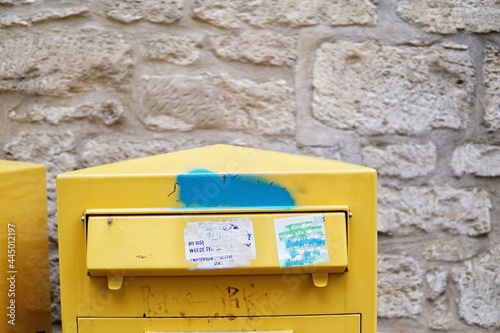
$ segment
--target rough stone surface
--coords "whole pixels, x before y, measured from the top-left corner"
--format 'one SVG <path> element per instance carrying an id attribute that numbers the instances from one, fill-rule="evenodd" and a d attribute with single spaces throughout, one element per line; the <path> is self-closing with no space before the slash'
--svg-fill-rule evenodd
<path id="1" fill-rule="evenodd" d="M 10 142 L 5 145 L 4 150 L 9 158 L 15 160 L 39 163 L 44 164 L 47 169 L 47 191 L 55 191 L 55 177 L 60 173 L 75 170 L 78 166 L 75 154 L 75 139 L 73 133 L 68 131 L 58 134 L 52 134 L 31 131 L 29 132 L 24 132 L 13 138 Z"/>
<path id="2" fill-rule="evenodd" d="M 88 167 L 136 158 L 161 154 L 186 149 L 198 147 L 202 144 L 199 140 L 182 140 L 150 139 L 146 140 L 138 138 L 120 137 L 103 135 L 96 138 L 87 140 L 83 143 L 81 153 L 81 162 L 84 167 Z"/>
<path id="3" fill-rule="evenodd" d="M 435 300 L 445 292 L 447 286 L 448 272 L 444 269 L 434 269 L 426 272 L 426 280 L 429 287 L 430 293 L 428 297 L 432 300 Z"/>
<path id="4" fill-rule="evenodd" d="M 161 38 L 151 39 L 143 43 L 143 47 L 147 58 L 151 60 L 159 60 L 178 65 L 189 65 L 195 62 L 200 56 L 201 46 L 200 42 L 188 37 L 180 36 L 166 36 Z"/>
<path id="5" fill-rule="evenodd" d="M 423 278 L 423 272 L 414 258 L 398 255 L 390 255 L 380 254 L 378 257 L 378 316 L 386 318 L 413 317 L 421 313 L 422 307 L 423 294 L 421 290 Z"/>
<path id="6" fill-rule="evenodd" d="M 458 189 L 447 186 L 428 185 L 430 186 L 408 186 L 399 189 L 385 186 L 379 188 L 378 194 L 379 204 L 378 230 L 383 233 L 394 235 L 408 235 L 424 232 L 447 231 L 454 234 L 460 234 L 472 236 L 477 236 L 488 233 L 491 229 L 490 209 L 492 205 L 487 192 L 475 188 L 471 190 Z"/>
<path id="7" fill-rule="evenodd" d="M 390 145 L 382 149 L 370 146 L 363 148 L 362 153 L 363 161 L 364 165 L 375 168 L 380 175 L 395 176 L 406 179 L 429 175 L 435 169 L 437 158 L 437 150 L 433 143 L 425 144 L 412 144 Z"/>
<path id="8" fill-rule="evenodd" d="M 383 46 L 374 42 L 358 43 L 339 42 L 323 44 L 317 53 L 313 76 L 314 93 L 313 100 L 313 116 L 331 127 L 342 129 L 355 129 L 363 133 L 373 134 L 388 133 L 413 134 L 425 132 L 435 128 L 449 128 L 460 129 L 465 127 L 470 107 L 470 101 L 473 95 L 474 71 L 468 52 L 460 46 L 402 47 Z"/>
<path id="9" fill-rule="evenodd" d="M 484 120 L 489 129 L 493 131 L 500 129 L 500 47 L 486 47 L 482 74 L 483 76 L 483 81 L 486 89 L 485 98 L 485 115 Z"/>
<path id="10" fill-rule="evenodd" d="M 301 0 L 257 0 L 253 1 L 235 0 L 194 0 L 193 13 L 195 18 L 202 20 L 219 27 L 230 28 L 240 28 L 248 24 L 258 27 L 275 26 L 289 26 L 296 27 L 323 24 L 332 26 L 351 25 L 355 24 L 362 25 L 373 25 L 377 22 L 376 7 L 372 1 L 366 0 L 342 0 L 338 1 L 320 0 L 315 1 Z"/>
<path id="11" fill-rule="evenodd" d="M 432 242 L 424 252 L 425 258 L 428 260 L 434 260 L 448 262 L 457 262 L 472 258 L 474 256 L 480 251 L 480 240 L 469 238 L 471 237 L 460 237 L 454 236 L 448 240 L 441 240 Z"/>
<path id="12" fill-rule="evenodd" d="M 296 39 L 279 33 L 264 32 L 254 33 L 245 32 L 238 34 L 219 36 L 212 39 L 215 54 L 222 59 L 243 62 L 248 62 L 257 64 L 281 66 L 286 65 L 290 66 L 294 64 L 297 58 L 296 47 Z"/>
<path id="13" fill-rule="evenodd" d="M 53 321 L 57 322 L 61 322 L 60 288 L 59 269 L 59 259 L 58 255 L 50 255 L 49 259 L 51 290 L 51 296 L 52 302 L 51 306 L 52 314 Z"/>
<path id="14" fill-rule="evenodd" d="M 67 34 L 57 34 L 40 36 L 24 34 L 0 39 L 0 92 L 20 92 L 35 95 L 62 95 L 72 92 L 90 91 L 95 89 L 98 82 L 102 87 L 111 86 L 118 87 L 126 83 L 131 73 L 132 62 L 129 52 L 129 47 L 120 34 L 93 30 Z"/>
<path id="15" fill-rule="evenodd" d="M 0 5 L 13 5 L 30 4 L 35 2 L 37 0 L 0 0 Z"/>
<path id="16" fill-rule="evenodd" d="M 124 110 L 122 105 L 118 102 L 110 101 L 112 102 L 103 102 L 64 107 L 65 106 L 43 107 L 36 105 L 34 107 L 19 113 L 14 110 L 10 111 L 8 115 L 10 119 L 22 122 L 44 122 L 56 125 L 62 122 L 70 122 L 75 120 L 84 119 L 94 122 L 102 123 L 106 125 L 111 125 L 116 123 L 123 119 L 124 115 Z"/>
<path id="17" fill-rule="evenodd" d="M 461 31 L 483 33 L 495 31 L 500 31 L 500 3 L 495 0 L 470 0 L 466 1 L 448 0 L 431 1 L 427 0 L 401 0 L 397 2 L 397 13 L 404 19 L 416 25 L 426 32 L 448 34 L 452 34 Z"/>
<path id="18" fill-rule="evenodd" d="M 443 295 L 434 300 L 431 303 L 432 308 L 431 312 L 431 316 L 429 322 L 429 327 L 434 330 L 447 330 L 449 329 L 454 318 L 453 314 L 450 310 L 448 298 L 446 295 Z"/>
<path id="19" fill-rule="evenodd" d="M 168 24 L 179 20 L 182 16 L 181 10 L 183 6 L 183 0 L 145 0 L 141 1 L 129 0 L 109 0 L 108 2 L 109 10 L 106 12 L 108 17 L 121 22 L 129 23 L 141 20 L 144 20 L 155 23 L 161 23 Z"/>
<path id="20" fill-rule="evenodd" d="M 471 174 L 479 176 L 488 177 L 500 176 L 500 146 L 496 146 L 480 144 L 465 144 L 467 145 L 460 146 L 455 149 L 452 156 L 451 164 L 454 171 L 455 175 L 460 176 L 464 174 Z"/>
<path id="21" fill-rule="evenodd" d="M 222 128 L 227 130 L 242 131 L 266 134 L 285 134 L 294 132 L 295 121 L 293 113 L 294 105 L 292 90 L 284 80 L 272 81 L 261 83 L 248 80 L 237 80 L 224 75 L 217 75 L 208 74 L 201 76 L 189 76 L 185 75 L 167 76 L 147 76 L 143 78 L 142 94 L 142 103 L 146 118 L 145 126 L 152 130 L 189 130 L 193 128 Z"/>
<path id="22" fill-rule="evenodd" d="M 466 323 L 479 325 L 485 327 L 489 327 L 500 328 L 500 245 L 498 242 L 488 253 L 484 254 L 477 258 L 466 262 L 465 269 L 461 272 L 457 272 L 456 276 L 459 292 L 459 311 L 460 317 L 464 319 Z"/>
<path id="23" fill-rule="evenodd" d="M 41 5 L 23 6 L 16 6 L 12 8 L 2 8 L 0 11 L 0 26 L 9 26 L 18 25 L 27 26 L 32 24 L 50 20 L 66 18 L 83 14 L 89 11 L 85 5 L 80 5 L 77 3 L 70 3 L 58 4 L 59 6 L 52 5 L 52 7 L 43 6 L 43 1 Z M 21 4 L 20 2 L 15 4 Z"/>

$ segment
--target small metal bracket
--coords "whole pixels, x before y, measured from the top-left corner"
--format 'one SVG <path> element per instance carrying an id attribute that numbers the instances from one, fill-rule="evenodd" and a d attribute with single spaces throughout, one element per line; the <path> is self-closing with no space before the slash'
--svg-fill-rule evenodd
<path id="1" fill-rule="evenodd" d="M 122 287 L 123 281 L 123 276 L 119 275 L 115 275 L 111 276 L 107 276 L 107 278 L 108 286 L 109 290 L 118 290 Z"/>
<path id="2" fill-rule="evenodd" d="M 328 273 L 313 273 L 312 276 L 313 282 L 316 287 L 324 287 L 327 285 L 328 281 Z"/>

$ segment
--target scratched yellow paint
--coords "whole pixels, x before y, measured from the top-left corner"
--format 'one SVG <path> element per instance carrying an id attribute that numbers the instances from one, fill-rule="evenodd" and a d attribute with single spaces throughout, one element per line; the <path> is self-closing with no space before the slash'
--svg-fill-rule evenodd
<path id="1" fill-rule="evenodd" d="M 37 164 L 8 161 L 0 161 L 0 301 L 1 307 L 0 332 L 51 332 L 51 315 L 47 224 L 47 207 L 45 167 Z"/>
<path id="2" fill-rule="evenodd" d="M 116 332 L 237 331 L 350 332 L 376 332 L 376 173 L 372 169 L 331 160 L 224 145 L 211 146 L 84 169 L 59 175 L 57 179 L 63 332 Z M 194 270 L 194 264 L 186 260 L 185 237 L 182 233 L 189 223 L 209 222 L 219 223 L 230 218 L 235 220 L 250 218 L 253 222 L 256 256 L 248 264 L 220 269 Z M 307 216 L 311 214 L 324 215 L 325 237 L 330 262 L 285 268 L 280 268 L 274 222 L 279 217 Z"/>

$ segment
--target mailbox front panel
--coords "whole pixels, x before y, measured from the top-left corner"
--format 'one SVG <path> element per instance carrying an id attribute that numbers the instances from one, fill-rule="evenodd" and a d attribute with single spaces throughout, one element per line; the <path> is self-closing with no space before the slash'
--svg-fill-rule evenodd
<path id="1" fill-rule="evenodd" d="M 376 173 L 371 169 L 329 160 L 236 147 L 219 145 L 95 167 L 59 175 L 57 183 L 62 316 L 64 333 L 89 332 L 217 332 L 252 331 L 366 333 L 376 333 Z"/>

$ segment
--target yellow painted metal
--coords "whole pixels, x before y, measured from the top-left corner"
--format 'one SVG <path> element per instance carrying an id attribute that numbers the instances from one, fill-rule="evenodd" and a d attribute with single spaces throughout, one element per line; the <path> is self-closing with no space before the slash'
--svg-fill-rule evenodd
<path id="1" fill-rule="evenodd" d="M 269 256 L 268 253 L 278 253 L 275 241 L 273 219 L 305 215 L 303 213 L 281 213 L 257 214 L 250 213 L 235 215 L 231 214 L 221 215 L 214 214 L 158 216 L 144 215 L 138 216 L 90 217 L 87 226 L 87 268 L 91 276 L 106 276 L 114 281 L 122 281 L 122 276 L 179 276 L 202 275 L 233 275 L 278 274 L 282 273 L 277 256 Z M 218 222 L 248 217 L 252 218 L 256 236 L 256 258 L 247 266 L 214 270 L 194 270 L 195 264 L 187 261 L 184 256 L 174 255 L 185 252 L 183 232 L 189 222 L 211 221 Z M 319 278 L 321 273 L 343 273 L 347 268 L 346 213 L 324 213 L 329 259 L 328 263 L 289 268 L 291 273 L 303 273 L 310 272 Z"/>
<path id="2" fill-rule="evenodd" d="M 195 332 L 223 332 L 227 333 L 236 332 L 270 332 L 285 333 L 289 332 L 298 333 L 336 332 L 355 333 L 360 333 L 360 315 L 335 315 L 333 316 L 296 316 L 288 317 L 284 316 L 249 318 L 244 317 L 230 318 L 182 318 L 132 319 L 128 318 L 124 319 L 114 318 L 110 319 L 98 318 L 80 318 L 78 321 L 79 332 L 84 333 L 107 333 L 111 332 L 132 333 Z"/>
<path id="3" fill-rule="evenodd" d="M 237 323 L 262 322 L 262 326 L 251 330 L 292 330 L 296 332 L 319 332 L 329 328 L 336 332 L 355 332 L 372 333 L 376 331 L 376 173 L 372 169 L 330 160 L 223 145 L 217 145 L 79 170 L 58 176 L 58 205 L 63 333 L 86 332 L 203 331 L 226 331 L 243 330 Z M 165 231 L 178 232 L 189 221 L 206 221 L 207 215 L 244 216 L 254 219 L 257 260 L 250 265 L 236 268 L 238 275 L 227 275 L 220 270 L 201 273 L 187 270 L 185 253 L 180 244 L 184 241 L 181 235 L 169 245 L 174 253 L 164 254 L 171 257 L 174 268 L 155 272 L 160 276 L 141 276 L 140 272 L 150 272 L 151 267 L 130 267 L 141 258 L 122 260 L 120 256 L 142 244 L 155 255 L 158 233 L 154 232 L 162 222 L 175 221 Z M 311 267 L 305 266 L 278 269 L 272 214 L 306 215 L 315 213 L 343 217 L 347 247 L 347 269 L 335 273 L 317 272 L 312 276 Z M 127 235 L 119 232 L 108 238 L 94 234 L 114 225 L 107 225 L 107 218 L 119 223 L 146 222 Z M 262 274 L 245 274 L 254 265 L 263 269 Z M 255 218 L 269 225 L 262 228 Z M 221 320 L 223 327 L 210 326 Z M 333 248 L 332 261 L 339 254 Z M 92 267 L 102 260 L 99 269 Z M 94 230 L 92 222 L 100 223 Z M 328 240 L 332 231 L 326 230 Z M 111 276 L 110 285 L 106 276 L 96 274 Z M 122 235 L 123 243 L 117 243 Z M 335 239 L 343 239 L 336 234 Z"/>
<path id="4" fill-rule="evenodd" d="M 0 303 L 2 311 L 2 320 L 0 320 L 0 332 L 51 332 L 51 313 L 48 250 L 46 182 L 44 166 L 35 164 L 9 161 L 0 161 L 0 247 L 1 251 L 0 256 Z"/>

